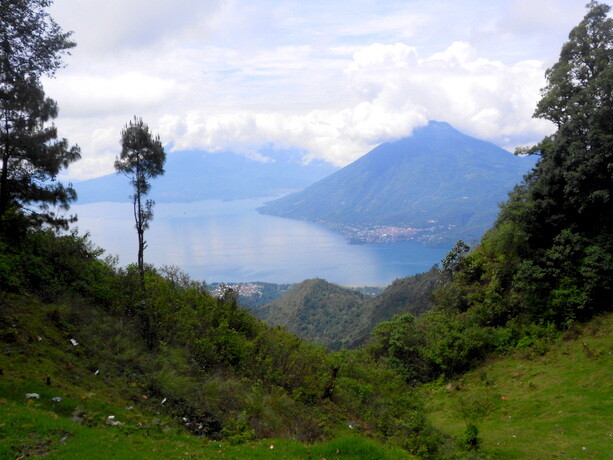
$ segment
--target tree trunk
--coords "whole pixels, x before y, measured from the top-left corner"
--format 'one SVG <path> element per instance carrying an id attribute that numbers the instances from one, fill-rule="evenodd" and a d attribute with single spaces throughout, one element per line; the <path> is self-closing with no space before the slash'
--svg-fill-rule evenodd
<path id="1" fill-rule="evenodd" d="M 137 156 L 136 169 L 136 179 L 135 202 L 135 209 L 136 227 L 138 238 L 138 255 L 137 260 L 141 283 L 141 288 L 144 294 L 145 288 L 144 256 L 145 241 L 144 243 L 144 224 L 143 219 L 142 204 L 141 200 L 142 196 L 141 182 L 140 178 L 142 174 L 139 161 Z"/>
<path id="2" fill-rule="evenodd" d="M 137 260 L 138 268 L 141 280 L 141 285 L 143 292 L 145 288 L 144 258 L 144 231 L 142 227 L 143 223 L 142 218 L 141 202 L 140 195 L 135 205 L 135 213 L 137 216 L 137 222 L 136 226 L 138 238 L 138 253 Z"/>
<path id="3" fill-rule="evenodd" d="M 4 152 L 2 160 L 2 172 L 0 176 L 0 219 L 2 219 L 7 210 L 8 206 L 8 192 L 7 188 L 8 184 L 8 154 Z"/>

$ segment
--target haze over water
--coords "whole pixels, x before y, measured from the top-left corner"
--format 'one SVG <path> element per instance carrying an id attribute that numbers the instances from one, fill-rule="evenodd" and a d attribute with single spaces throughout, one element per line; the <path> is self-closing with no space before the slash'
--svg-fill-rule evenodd
<path id="1" fill-rule="evenodd" d="M 148 246 L 145 252 L 145 261 L 159 267 L 173 264 L 186 271 L 196 280 L 209 282 L 240 282 L 259 281 L 277 283 L 292 283 L 316 277 L 344 285 L 387 285 L 395 279 L 426 271 L 445 256 L 450 248 L 432 248 L 413 241 L 387 244 L 352 245 L 341 235 L 313 223 L 257 214 L 255 209 L 270 198 L 229 201 L 210 200 L 190 203 L 156 203 L 151 227 L 145 234 Z M 107 254 L 117 255 L 122 266 L 136 261 L 137 244 L 131 203 L 95 203 L 71 206 L 71 211 L 79 215 L 78 229 L 82 232 L 89 231 L 95 244 L 105 249 Z"/>

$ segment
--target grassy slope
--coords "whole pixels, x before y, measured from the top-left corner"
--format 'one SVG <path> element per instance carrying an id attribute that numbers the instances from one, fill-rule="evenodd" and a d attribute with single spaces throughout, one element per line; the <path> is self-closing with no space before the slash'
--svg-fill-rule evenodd
<path id="1" fill-rule="evenodd" d="M 288 440 L 265 440 L 234 446 L 224 442 L 209 441 L 190 435 L 160 410 L 160 398 L 142 399 L 144 390 L 125 375 L 121 381 L 101 362 L 93 362 L 87 347 L 109 345 L 80 343 L 77 347 L 70 344 L 71 335 L 52 320 L 55 307 L 24 297 L 5 298 L 0 333 L 0 458 L 19 458 L 23 456 L 48 454 L 52 458 L 157 458 L 189 455 L 212 458 L 407 458 L 406 453 L 362 437 L 348 429 L 332 441 L 311 445 Z M 555 341 L 538 343 L 531 349 L 502 357 L 484 365 L 454 382 L 461 390 L 445 391 L 445 384 L 430 384 L 423 387 L 433 422 L 447 434 L 461 438 L 468 421 L 479 426 L 483 440 L 482 454 L 489 457 L 518 458 L 549 458 L 559 456 L 574 458 L 608 458 L 613 450 L 613 439 L 609 421 L 613 418 L 612 337 L 613 315 L 593 320 L 580 333 L 571 331 Z M 126 425 L 110 427 L 104 423 L 109 414 Z M 25 401 L 26 392 L 38 392 L 42 399 Z M 82 425 L 71 420 L 75 413 L 84 419 Z M 51 401 L 55 395 L 63 398 L 59 404 Z M 47 377 L 51 378 L 51 386 L 45 383 Z"/>
<path id="2" fill-rule="evenodd" d="M 266 440 L 237 445 L 206 440 L 187 434 L 169 418 L 159 413 L 150 401 L 134 402 L 139 389 L 127 393 L 101 374 L 97 376 L 82 366 L 85 359 L 60 331 L 44 322 L 45 315 L 30 315 L 26 324 L 23 317 L 13 316 L 14 324 L 5 325 L 0 343 L 0 458 L 17 458 L 27 455 L 46 455 L 50 458 L 153 458 L 191 456 L 208 458 L 407 458 L 407 453 L 358 436 L 342 433 L 332 441 L 311 445 L 288 440 Z M 461 438 L 467 422 L 475 423 L 479 428 L 483 444 L 481 453 L 487 457 L 518 458 L 610 458 L 613 446 L 610 422 L 613 416 L 612 336 L 613 315 L 591 321 L 579 336 L 569 333 L 553 342 L 537 344 L 537 348 L 503 357 L 486 364 L 453 382 L 460 390 L 447 391 L 442 383 L 423 386 L 433 422 L 445 433 Z M 126 424 L 122 426 L 106 426 L 103 421 L 111 414 Z M 75 411 L 85 415 L 85 423 L 79 424 L 70 419 Z M 42 399 L 25 401 L 25 392 L 39 392 Z M 62 402 L 54 404 L 50 399 L 61 395 Z M 45 384 L 45 376 L 51 376 L 51 387 Z M 548 350 L 539 355 L 535 350 Z"/>
<path id="3" fill-rule="evenodd" d="M 112 457 L 127 459 L 173 458 L 186 457 L 224 459 L 249 458 L 283 459 L 338 458 L 369 458 L 394 459 L 411 458 L 405 451 L 384 446 L 374 441 L 358 436 L 343 436 L 328 442 L 308 445 L 286 439 L 270 439 L 239 445 L 230 445 L 224 442 L 209 441 L 172 429 L 168 430 L 137 428 L 132 424 L 123 426 L 101 426 L 89 427 L 80 425 L 45 408 L 44 404 L 2 399 L 0 403 L 0 459 L 11 459 L 43 455 L 47 458 L 72 458 L 105 459 Z"/>
<path id="4" fill-rule="evenodd" d="M 286 439 L 268 439 L 236 445 L 208 440 L 191 435 L 161 410 L 159 398 L 143 398 L 144 389 L 127 375 L 121 377 L 106 370 L 105 363 L 93 361 L 86 342 L 74 346 L 69 342 L 73 336 L 50 319 L 56 306 L 44 304 L 33 298 L 11 296 L 3 299 L 3 313 L 0 317 L 0 460 L 44 455 L 50 458 L 165 458 L 192 456 L 203 458 L 387 458 L 411 458 L 405 451 L 366 438 L 348 428 L 330 441 L 310 445 Z M 111 427 L 105 423 L 109 415 L 125 424 Z M 25 399 L 25 393 L 39 393 L 40 399 Z M 62 397 L 60 402 L 52 402 L 53 397 Z M 79 423 L 72 420 L 76 415 L 82 419 Z M 126 332 L 115 330 L 117 336 Z M 93 346 L 107 346 L 98 342 Z"/>
<path id="5" fill-rule="evenodd" d="M 450 391 L 443 384 L 431 384 L 424 386 L 432 421 L 442 431 L 461 438 L 468 422 L 478 426 L 482 440 L 482 454 L 488 457 L 519 458 L 610 458 L 613 454 L 613 432 L 611 428 L 613 417 L 613 338 L 611 333 L 613 315 L 609 314 L 588 324 L 578 337 L 567 331 L 566 336 L 549 343 L 539 345 L 544 354 L 529 350 L 494 360 L 465 375 L 453 384 L 456 388 Z"/>

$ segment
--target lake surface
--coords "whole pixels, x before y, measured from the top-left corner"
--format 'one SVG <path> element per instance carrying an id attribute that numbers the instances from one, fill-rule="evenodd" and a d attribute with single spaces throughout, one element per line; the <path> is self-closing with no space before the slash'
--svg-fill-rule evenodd
<path id="1" fill-rule="evenodd" d="M 291 283 L 317 277 L 339 284 L 383 286 L 398 278 L 426 271 L 445 256 L 450 248 L 433 248 L 411 241 L 397 243 L 353 245 L 348 243 L 344 237 L 321 226 L 312 223 L 258 214 L 256 208 L 272 198 L 229 201 L 210 200 L 188 203 L 157 203 L 150 229 L 144 234 L 149 246 L 145 251 L 145 261 L 156 266 L 175 265 L 186 271 L 196 280 L 210 282 L 241 282 L 258 281 L 276 283 Z M 79 216 L 78 227 L 81 233 L 89 231 L 94 243 L 119 258 L 119 264 L 126 265 L 136 261 L 137 243 L 131 203 L 110 203 L 106 202 L 71 206 L 71 212 Z"/>

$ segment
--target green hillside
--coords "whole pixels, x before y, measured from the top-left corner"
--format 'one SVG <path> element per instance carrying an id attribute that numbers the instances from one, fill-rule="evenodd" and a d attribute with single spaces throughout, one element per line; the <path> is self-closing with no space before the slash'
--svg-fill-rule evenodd
<path id="1" fill-rule="evenodd" d="M 305 340 L 323 345 L 333 350 L 344 348 L 354 348 L 365 343 L 370 333 L 380 322 L 390 320 L 393 316 L 403 314 L 412 314 L 417 316 L 427 311 L 432 305 L 432 292 L 441 285 L 446 277 L 436 266 L 428 272 L 398 279 L 377 295 L 366 296 L 352 289 L 342 287 L 320 279 L 307 280 L 292 288 L 281 298 L 254 311 L 256 316 L 269 324 L 282 326 L 290 332 Z"/>
<path id="2" fill-rule="evenodd" d="M 428 272 L 398 279 L 388 286 L 380 295 L 373 298 L 367 303 L 365 315 L 360 320 L 359 332 L 353 334 L 354 340 L 351 346 L 362 345 L 373 329 L 380 323 L 388 320 L 396 315 L 407 314 L 418 316 L 429 310 L 433 304 L 432 296 L 434 291 L 444 283 L 447 276 L 435 265 Z"/>
<path id="3" fill-rule="evenodd" d="M 478 436 L 481 441 L 481 454 L 487 458 L 610 458 L 613 448 L 613 436 L 610 429 L 613 412 L 613 315 L 609 314 L 595 319 L 583 327 L 574 327 L 554 339 L 549 337 L 532 346 L 490 361 L 476 369 L 445 384 L 431 383 L 422 388 L 432 422 L 444 432 L 461 438 L 466 436 L 467 425 L 478 426 Z"/>
<path id="4" fill-rule="evenodd" d="M 412 407 L 402 418 L 426 427 L 430 422 L 436 430 L 420 430 L 421 443 L 407 446 L 421 457 L 461 458 L 467 456 L 464 444 L 469 424 L 478 427 L 479 453 L 484 457 L 517 458 L 550 458 L 560 455 L 590 458 L 606 458 L 612 447 L 608 422 L 613 415 L 611 377 L 613 342 L 613 315 L 604 316 L 560 334 L 550 334 L 508 353 L 491 358 L 487 363 L 449 381 L 439 380 L 414 389 L 395 382 L 394 374 L 370 362 L 366 354 L 323 355 L 280 332 L 275 333 L 286 340 L 276 349 L 294 364 L 284 370 L 292 378 L 310 372 L 301 366 L 326 358 L 341 367 L 330 399 L 302 398 L 294 391 L 293 395 L 261 380 L 259 384 L 230 365 L 205 372 L 190 368 L 177 344 L 149 351 L 127 318 L 112 317 L 73 292 L 69 297 L 48 303 L 32 295 L 3 294 L 0 321 L 0 459 L 43 455 L 50 458 L 173 458 L 186 455 L 198 458 L 338 458 L 389 459 L 412 458 L 401 447 L 407 440 L 406 434 L 390 438 L 377 431 L 393 429 L 393 417 Z M 199 425 L 212 426 L 217 405 L 217 420 L 225 426 L 220 432 L 201 435 Z M 390 402 L 409 406 L 372 408 L 385 402 L 382 392 L 396 395 Z M 270 346 L 266 351 L 268 359 L 279 360 Z M 285 411 L 292 416 L 293 427 L 286 427 Z M 195 412 L 194 395 L 205 412 Z M 310 386 L 303 381 L 295 390 L 306 391 Z M 306 422 L 308 434 L 299 427 L 308 418 L 317 423 Z M 26 393 L 37 393 L 41 398 L 26 399 Z M 410 395 L 410 399 L 399 399 L 400 394 Z M 258 363 L 257 355 L 248 364 Z M 381 419 L 372 418 L 380 410 Z"/>
<path id="5" fill-rule="evenodd" d="M 7 417 L 3 418 L 0 442 L 2 456 L 10 458 L 33 452 L 83 452 L 94 437 L 115 447 L 120 452 L 142 451 L 138 443 L 150 446 L 170 436 L 171 444 L 160 450 L 160 457 L 176 448 L 195 449 L 219 440 L 225 445 L 275 438 L 294 439 L 294 443 L 281 442 L 302 453 L 309 449 L 301 444 L 334 440 L 336 446 L 355 444 L 341 440 L 346 436 L 359 439 L 356 449 L 376 452 L 393 451 L 398 447 L 414 453 L 438 451 L 442 437 L 430 427 L 419 399 L 394 371 L 362 352 L 330 354 L 279 329 L 268 327 L 240 308 L 231 293 L 220 299 L 212 298 L 204 287 L 173 267 L 158 271 L 149 267 L 146 273 L 146 294 L 140 292 L 140 276 L 135 266 L 120 270 L 91 247 L 86 239 L 75 235 L 57 236 L 50 232 L 26 230 L 16 240 L 1 236 L 0 280 L 2 287 L 0 318 L 0 400 Z M 387 448 L 361 438 L 368 437 L 388 444 Z M 40 397 L 27 399 L 26 393 L 36 393 Z"/>
<path id="6" fill-rule="evenodd" d="M 339 286 L 321 279 L 310 279 L 302 282 L 295 286 L 280 299 L 256 310 L 255 315 L 269 324 L 282 326 L 287 330 L 303 339 L 324 345 L 331 349 L 336 350 L 346 346 L 352 340 L 352 333 L 360 323 L 360 319 L 366 314 L 367 297 L 357 291 Z"/>

